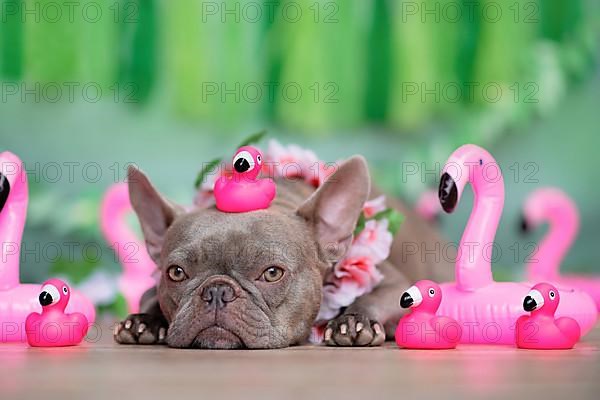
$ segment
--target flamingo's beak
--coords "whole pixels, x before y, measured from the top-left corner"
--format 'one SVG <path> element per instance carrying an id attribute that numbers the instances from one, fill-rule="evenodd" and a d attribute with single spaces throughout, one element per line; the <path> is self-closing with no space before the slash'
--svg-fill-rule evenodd
<path id="1" fill-rule="evenodd" d="M 40 293 L 39 297 L 39 301 L 42 306 L 47 306 L 53 303 L 53 299 L 50 293 L 45 291 L 44 291 Z"/>
<path id="2" fill-rule="evenodd" d="M 400 307 L 405 308 L 415 307 L 421 304 L 422 300 L 422 296 L 419 289 L 415 286 L 411 286 L 406 292 L 404 292 L 400 299 Z"/>
<path id="3" fill-rule="evenodd" d="M 233 166 L 236 172 L 241 173 L 243 173 L 251 169 L 251 166 L 247 159 L 240 157 L 235 162 Z"/>
<path id="4" fill-rule="evenodd" d="M 10 184 L 7 177 L 4 174 L 0 173 L 0 212 L 1 212 L 7 201 L 10 191 Z"/>
<path id="5" fill-rule="evenodd" d="M 544 299 L 541 293 L 537 290 L 531 290 L 525 298 L 524 297 L 523 306 L 524 310 L 530 312 L 542 307 L 544 303 Z"/>
<path id="6" fill-rule="evenodd" d="M 445 212 L 449 213 L 453 212 L 457 204 L 458 200 L 458 191 L 456 183 L 452 177 L 446 172 L 442 176 L 440 182 L 438 193 L 440 203 Z"/>
<path id="7" fill-rule="evenodd" d="M 524 215 L 521 216 L 520 225 L 521 233 L 525 234 L 529 233 L 530 229 L 530 227 Z"/>
<path id="8" fill-rule="evenodd" d="M 54 285 L 50 284 L 47 284 L 43 286 L 38 299 L 40 304 L 45 307 L 58 302 L 60 298 L 60 293 Z"/>

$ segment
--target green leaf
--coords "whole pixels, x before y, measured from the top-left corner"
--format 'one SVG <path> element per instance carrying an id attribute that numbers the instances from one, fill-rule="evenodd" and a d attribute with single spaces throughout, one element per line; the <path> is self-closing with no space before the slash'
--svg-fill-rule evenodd
<path id="1" fill-rule="evenodd" d="M 371 218 L 366 219 L 362 212 L 357 223 L 357 226 L 354 232 L 355 236 L 359 234 L 364 228 L 367 221 L 372 219 L 376 220 L 387 219 L 388 221 L 388 229 L 394 237 L 397 232 L 404 221 L 405 218 L 404 215 L 392 208 L 388 208 L 380 212 Z"/>
<path id="2" fill-rule="evenodd" d="M 217 166 L 222 162 L 222 158 L 216 158 L 205 164 L 204 164 L 195 181 L 194 185 L 197 190 L 204 181 L 204 180 L 207 175 L 214 172 L 216 166 Z"/>
<path id="3" fill-rule="evenodd" d="M 98 314 L 104 315 L 109 314 L 114 317 L 123 318 L 128 315 L 128 308 L 127 303 L 123 295 L 119 293 L 115 298 L 113 302 L 109 304 L 97 305 L 96 307 Z"/>
<path id="4" fill-rule="evenodd" d="M 359 234 L 364 228 L 366 223 L 366 219 L 364 215 L 365 214 L 361 212 L 360 216 L 357 222 L 357 225 L 354 231 L 354 234 L 355 236 Z"/>
<path id="5" fill-rule="evenodd" d="M 405 216 L 396 210 L 392 208 L 387 208 L 387 209 L 375 215 L 374 218 L 375 220 L 388 219 L 388 230 L 392 233 L 393 237 L 397 232 L 404 221 Z"/>
<path id="6" fill-rule="evenodd" d="M 92 274 L 92 272 L 100 265 L 100 260 L 91 260 L 86 258 L 79 260 L 70 260 L 64 257 L 60 258 L 51 264 L 50 271 L 51 275 L 61 275 L 66 276 L 69 280 L 75 284 L 77 284 L 83 281 Z"/>
<path id="7" fill-rule="evenodd" d="M 251 135 L 244 140 L 237 148 L 250 145 L 255 144 L 262 140 L 265 135 L 266 135 L 268 130 L 264 129 L 260 131 Z"/>

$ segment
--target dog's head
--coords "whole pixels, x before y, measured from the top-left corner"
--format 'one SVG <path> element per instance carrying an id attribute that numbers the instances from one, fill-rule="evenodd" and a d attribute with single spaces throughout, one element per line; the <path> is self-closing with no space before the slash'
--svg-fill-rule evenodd
<path id="1" fill-rule="evenodd" d="M 302 182 L 278 181 L 278 195 L 268 209 L 244 213 L 224 213 L 212 208 L 186 212 L 160 195 L 141 171 L 131 167 L 129 174 L 129 187 L 131 201 L 140 221 L 148 252 L 159 267 L 158 297 L 161 309 L 170 323 L 166 342 L 173 347 L 230 348 L 278 348 L 301 342 L 307 338 L 320 306 L 323 277 L 327 270 L 346 253 L 363 205 L 368 196 L 370 183 L 366 162 L 360 157 L 354 157 L 339 166 L 338 170 L 314 193 Z"/>

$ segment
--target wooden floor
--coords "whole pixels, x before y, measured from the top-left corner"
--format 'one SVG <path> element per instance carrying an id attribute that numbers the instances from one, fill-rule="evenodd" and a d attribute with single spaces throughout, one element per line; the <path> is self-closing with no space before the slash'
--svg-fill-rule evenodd
<path id="1" fill-rule="evenodd" d="M 115 399 L 158 398 L 164 399 L 189 398 L 199 399 L 258 398 L 262 399 L 329 398 L 355 399 L 463 398 L 470 397 L 516 399 L 599 399 L 600 392 L 600 325 L 573 350 L 565 351 L 529 351 L 497 346 L 463 346 L 456 350 L 444 351 L 420 351 L 400 350 L 390 343 L 381 348 L 348 349 L 308 346 L 280 350 L 238 351 L 175 350 L 164 347 L 122 346 L 113 343 L 110 328 L 103 329 L 100 340 L 77 347 L 38 349 L 16 344 L 0 344 L 0 399 Z"/>

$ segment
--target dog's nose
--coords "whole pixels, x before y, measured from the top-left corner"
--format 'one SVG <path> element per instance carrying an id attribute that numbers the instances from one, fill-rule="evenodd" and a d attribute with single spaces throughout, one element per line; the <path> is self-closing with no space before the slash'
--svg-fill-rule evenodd
<path id="1" fill-rule="evenodd" d="M 201 298 L 206 302 L 209 307 L 216 309 L 221 309 L 225 307 L 227 303 L 234 301 L 238 297 L 233 287 L 229 283 L 223 282 L 213 282 L 202 289 Z"/>

